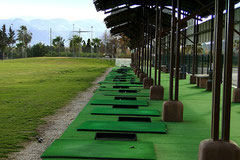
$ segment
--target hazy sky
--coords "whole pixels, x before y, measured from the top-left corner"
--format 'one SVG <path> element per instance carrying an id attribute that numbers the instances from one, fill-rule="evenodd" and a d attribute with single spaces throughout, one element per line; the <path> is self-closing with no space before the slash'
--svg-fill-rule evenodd
<path id="1" fill-rule="evenodd" d="M 63 18 L 69 20 L 95 19 L 102 20 L 104 19 L 105 15 L 101 12 L 97 12 L 93 3 L 93 0 L 0 0 L 1 7 L 0 12 L 0 19 L 19 18 L 29 19 L 42 18 L 46 19 L 59 18 Z"/>

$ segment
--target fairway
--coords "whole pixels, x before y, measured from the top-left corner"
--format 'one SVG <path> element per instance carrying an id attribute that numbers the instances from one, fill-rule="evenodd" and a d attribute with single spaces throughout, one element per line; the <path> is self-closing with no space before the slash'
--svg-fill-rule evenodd
<path id="1" fill-rule="evenodd" d="M 91 82 L 95 80 L 100 75 L 105 72 L 105 70 L 113 65 L 113 61 L 96 59 L 52 58 L 27 58 L 29 59 L 24 59 L 0 61 L 0 138 L 0 158 L 6 157 L 8 153 L 17 151 L 22 148 L 21 143 L 37 135 L 36 128 L 39 125 L 45 122 L 41 119 L 56 112 L 56 109 L 63 107 L 75 97 L 77 93 L 86 89 L 91 86 Z"/>

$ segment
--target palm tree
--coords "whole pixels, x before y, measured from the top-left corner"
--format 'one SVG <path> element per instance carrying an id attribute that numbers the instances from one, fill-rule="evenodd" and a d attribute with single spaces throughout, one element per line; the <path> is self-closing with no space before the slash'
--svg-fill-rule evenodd
<path id="1" fill-rule="evenodd" d="M 75 34 L 71 40 L 70 38 L 70 48 L 72 48 L 73 53 L 76 58 L 76 54 L 75 51 L 79 50 L 79 55 L 81 51 L 82 41 L 83 43 L 82 37 L 76 35 Z"/>
<path id="2" fill-rule="evenodd" d="M 6 26 L 4 25 L 3 25 L 1 30 L 0 28 L 0 48 L 1 58 L 3 61 L 4 57 L 4 53 L 7 46 L 8 36 L 7 38 L 6 30 Z"/>
<path id="3" fill-rule="evenodd" d="M 58 36 L 54 39 L 53 40 L 53 46 L 58 50 L 58 54 L 60 57 L 60 51 L 63 47 L 64 49 L 64 43 L 65 39 L 62 38 L 64 37 Z"/>
<path id="4" fill-rule="evenodd" d="M 30 31 L 29 33 L 26 26 L 20 26 L 20 29 L 16 31 L 18 32 L 17 36 L 18 34 L 18 38 L 17 40 L 21 43 L 23 44 L 25 51 L 28 47 L 28 44 L 31 42 L 32 38 L 32 34 Z M 25 56 L 24 54 L 25 59 L 27 57 L 27 53 L 24 52 Z"/>
<path id="5" fill-rule="evenodd" d="M 11 53 L 11 60 L 13 57 L 13 53 L 11 52 L 13 45 L 13 43 L 14 45 L 16 41 L 15 36 L 15 32 L 16 31 L 12 30 L 11 26 L 9 29 L 8 38 L 8 42 L 9 50 Z"/>
<path id="6" fill-rule="evenodd" d="M 91 43 L 92 43 L 93 48 L 94 47 L 95 52 L 98 52 L 99 47 L 100 49 L 101 43 L 101 39 L 97 38 L 93 38 Z"/>

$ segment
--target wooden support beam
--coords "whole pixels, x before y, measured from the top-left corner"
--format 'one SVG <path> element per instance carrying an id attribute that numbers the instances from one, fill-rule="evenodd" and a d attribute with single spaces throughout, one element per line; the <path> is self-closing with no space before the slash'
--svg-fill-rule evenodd
<path id="1" fill-rule="evenodd" d="M 238 59 L 238 75 L 237 84 L 237 88 L 240 88 L 240 33 L 239 35 L 239 46 Z M 240 23 L 239 25 L 239 31 L 240 29 Z"/>
<path id="2" fill-rule="evenodd" d="M 182 23 L 186 22 L 191 19 L 200 14 L 204 12 L 210 8 L 214 6 L 214 2 L 212 2 L 207 5 L 201 8 L 195 12 L 192 13 L 188 16 L 183 19 L 180 20 L 180 23 Z"/>
<path id="3" fill-rule="evenodd" d="M 225 57 L 224 62 L 225 60 L 224 66 L 225 64 L 224 70 L 224 74 L 223 93 L 223 101 L 222 110 L 223 108 L 222 117 L 222 140 L 229 142 L 230 136 L 230 125 L 231 101 L 232 81 L 232 66 L 233 46 L 234 26 L 234 0 L 228 0 L 227 6 L 226 21 L 226 31 L 225 50 Z"/>
<path id="4" fill-rule="evenodd" d="M 234 32 L 238 34 L 240 37 L 240 32 L 235 29 L 234 28 Z"/>
<path id="5" fill-rule="evenodd" d="M 169 101 L 172 101 L 173 99 L 173 82 L 174 66 L 174 56 L 175 46 L 174 48 L 175 40 L 175 15 L 176 1 L 174 0 L 172 0 L 172 14 L 171 29 L 171 44 L 169 45 L 171 45 L 170 49 L 171 47 L 170 60 L 170 73 L 169 88 Z"/>
<path id="6" fill-rule="evenodd" d="M 161 83 L 161 60 L 162 54 L 161 56 L 162 52 L 160 51 L 162 51 L 161 47 L 162 43 L 162 7 L 163 9 L 162 5 L 160 8 L 159 17 L 159 27 L 160 31 L 159 29 L 160 34 L 159 41 L 159 48 L 158 63 L 159 64 L 158 71 L 158 84 L 160 87 Z"/>
<path id="7" fill-rule="evenodd" d="M 180 34 L 180 25 L 179 21 L 181 18 L 181 11 L 180 13 L 181 8 L 180 4 L 180 0 L 177 0 L 178 16 L 178 23 L 176 25 L 176 39 L 175 54 L 176 52 L 175 59 L 175 101 L 178 101 L 179 95 L 179 68 L 180 52 L 180 39 L 181 41 Z"/>
<path id="8" fill-rule="evenodd" d="M 154 69 L 155 67 L 155 72 L 154 72 L 155 74 L 154 83 L 156 86 L 157 82 L 157 62 L 158 48 L 159 41 L 158 36 L 159 22 L 159 4 L 157 0 L 156 2 L 156 9 L 157 7 L 156 12 L 156 22 L 155 35 L 156 39 L 155 50 L 155 64 Z"/>
<path id="9" fill-rule="evenodd" d="M 216 14 L 215 21 L 215 31 L 214 35 L 215 37 L 215 41 L 214 46 L 215 44 L 214 51 L 214 65 L 213 84 L 213 89 L 212 112 L 212 122 L 211 133 L 211 137 L 214 141 L 218 141 L 219 139 L 219 127 L 220 107 L 220 102 L 221 84 L 221 80 L 222 68 L 221 70 L 222 64 L 222 38 L 223 20 L 223 16 L 224 4 L 225 2 L 221 0 L 215 0 L 215 16 Z"/>
<path id="10" fill-rule="evenodd" d="M 194 41 L 192 41 L 189 37 L 184 34 L 185 33 L 180 32 L 181 36 L 182 35 L 191 42 L 194 43 Z"/>

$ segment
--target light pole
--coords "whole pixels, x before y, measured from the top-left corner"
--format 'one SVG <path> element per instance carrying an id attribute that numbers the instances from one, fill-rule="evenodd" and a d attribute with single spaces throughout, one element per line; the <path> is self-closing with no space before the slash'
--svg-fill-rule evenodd
<path id="1" fill-rule="evenodd" d="M 81 42 L 79 42 L 79 58 L 81 54 Z M 81 40 L 81 28 L 79 28 L 79 37 Z"/>
<path id="2" fill-rule="evenodd" d="M 13 55 L 12 51 L 13 43 L 10 48 L 11 54 L 11 59 L 13 59 Z M 14 31 L 13 28 L 13 24 L 11 24 L 12 31 Z"/>
<path id="3" fill-rule="evenodd" d="M 73 51 L 73 57 L 74 55 L 74 23 L 73 26 L 73 32 L 72 45 L 73 49 L 72 47 Z"/>
<path id="4" fill-rule="evenodd" d="M 52 53 L 52 28 L 50 28 L 50 46 L 51 54 L 51 58 L 53 56 Z"/>
<path id="5" fill-rule="evenodd" d="M 91 26 L 91 41 L 92 43 L 93 33 L 93 26 Z M 91 48 L 91 59 L 92 57 L 92 46 L 90 44 Z"/>

